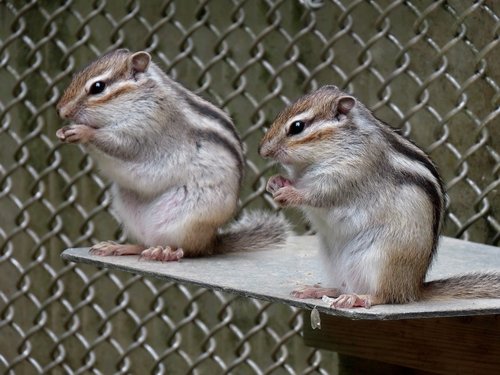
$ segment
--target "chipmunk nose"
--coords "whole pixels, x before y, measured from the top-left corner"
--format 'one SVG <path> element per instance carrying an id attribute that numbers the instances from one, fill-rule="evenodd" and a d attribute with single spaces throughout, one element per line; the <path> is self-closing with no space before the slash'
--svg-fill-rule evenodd
<path id="1" fill-rule="evenodd" d="M 62 119 L 67 119 L 68 117 L 68 111 L 64 109 L 66 108 L 63 106 L 59 106 L 59 104 L 56 108 L 57 115 Z"/>
<path id="2" fill-rule="evenodd" d="M 259 144 L 258 149 L 258 153 L 260 156 L 264 156 L 262 153 L 262 144 Z"/>
<path id="3" fill-rule="evenodd" d="M 270 157 L 272 153 L 271 152 L 271 147 L 269 147 L 269 144 L 265 143 L 260 143 L 258 147 L 258 151 L 259 155 L 265 158 Z"/>

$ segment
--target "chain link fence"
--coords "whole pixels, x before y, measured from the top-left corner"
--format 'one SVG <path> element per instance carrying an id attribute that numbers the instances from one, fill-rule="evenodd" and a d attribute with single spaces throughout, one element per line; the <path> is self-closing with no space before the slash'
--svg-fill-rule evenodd
<path id="1" fill-rule="evenodd" d="M 8 374 L 114 374 L 335 374 L 335 354 L 304 347 L 300 336 L 302 317 L 296 309 L 187 286 L 65 263 L 58 258 L 63 249 L 110 239 L 125 240 L 110 211 L 108 185 L 95 170 L 93 161 L 78 147 L 58 144 L 54 132 L 62 125 L 53 108 L 74 72 L 100 54 L 119 47 L 147 50 L 168 73 L 194 91 L 230 112 L 247 146 L 248 165 L 241 207 L 277 208 L 264 192 L 266 178 L 274 167 L 257 157 L 256 146 L 265 128 L 284 105 L 300 95 L 323 84 L 335 84 L 357 95 L 380 117 L 409 136 L 430 153 L 442 172 L 450 198 L 445 235 L 496 245 L 500 242 L 500 180 L 499 71 L 500 5 L 499 1 L 357 0 L 285 0 L 71 1 L 0 0 L 0 372 Z"/>

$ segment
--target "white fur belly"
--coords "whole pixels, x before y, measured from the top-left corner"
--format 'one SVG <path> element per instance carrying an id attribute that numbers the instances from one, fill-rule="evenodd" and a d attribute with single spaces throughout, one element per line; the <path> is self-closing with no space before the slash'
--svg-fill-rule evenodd
<path id="1" fill-rule="evenodd" d="M 375 294 L 380 276 L 380 271 L 382 267 L 379 253 L 375 247 L 371 247 L 359 249 L 360 248 L 353 249 L 349 247 L 344 248 L 337 256 L 333 255 L 326 250 L 323 251 L 322 262 L 327 277 L 326 281 L 329 287 L 339 288 L 344 293 L 367 294 Z"/>
<path id="2" fill-rule="evenodd" d="M 100 170 L 107 178 L 122 187 L 132 190 L 140 191 L 145 194 L 154 194 L 158 192 L 158 188 L 168 186 L 165 180 L 166 170 L 153 166 L 143 162 L 136 162 L 119 160 L 94 149 L 91 156 L 96 160 Z"/>
<path id="3" fill-rule="evenodd" d="M 114 196 L 113 207 L 122 223 L 127 234 L 130 238 L 146 246 L 176 246 L 182 239 L 183 232 L 179 225 L 185 215 L 184 204 L 187 194 L 186 190 L 183 186 L 171 188 L 154 199 L 142 199 L 135 194 L 124 190 L 120 190 L 115 186 L 113 190 Z"/>
<path id="4" fill-rule="evenodd" d="M 368 216 L 365 211 L 339 208 L 331 209 L 314 209 L 306 210 L 307 216 L 320 237 L 321 243 L 321 262 L 328 285 L 324 286 L 338 288 L 344 293 L 369 294 L 374 293 L 378 283 L 380 268 L 380 254 L 376 234 L 376 229 L 369 231 Z"/>

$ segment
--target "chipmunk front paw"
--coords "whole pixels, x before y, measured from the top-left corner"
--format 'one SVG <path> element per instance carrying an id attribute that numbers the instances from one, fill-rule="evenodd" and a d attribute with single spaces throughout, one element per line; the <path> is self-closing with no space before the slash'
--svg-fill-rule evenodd
<path id="1" fill-rule="evenodd" d="M 267 183 L 266 188 L 267 191 L 272 194 L 276 193 L 276 191 L 283 187 L 292 185 L 292 182 L 286 178 L 280 175 L 275 175 L 271 177 L 270 177 Z"/>
<path id="2" fill-rule="evenodd" d="M 65 126 L 57 130 L 56 135 L 60 141 L 67 143 L 80 143 L 84 144 L 89 142 L 93 136 L 96 130 L 90 126 L 79 124 L 74 124 L 72 125 Z"/>
<path id="3" fill-rule="evenodd" d="M 276 191 L 273 195 L 273 199 L 282 207 L 293 206 L 298 206 L 304 203 L 304 197 L 301 192 L 292 186 L 284 186 Z"/>

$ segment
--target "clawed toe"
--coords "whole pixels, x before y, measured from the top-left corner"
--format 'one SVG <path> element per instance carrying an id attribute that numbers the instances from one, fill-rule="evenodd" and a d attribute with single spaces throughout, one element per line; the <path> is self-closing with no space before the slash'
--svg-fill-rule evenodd
<path id="1" fill-rule="evenodd" d="M 140 253 L 145 248 L 141 245 L 135 244 L 119 244 L 115 242 L 111 241 L 106 241 L 93 245 L 89 251 L 90 255 L 103 256 L 108 256 L 135 255 Z"/>
<path id="2" fill-rule="evenodd" d="M 94 245 L 90 248 L 89 252 L 91 255 L 102 256 L 106 256 L 115 255 L 116 250 L 119 245 L 115 242 L 111 241 L 104 241 L 106 242 L 101 242 Z"/>
<path id="3" fill-rule="evenodd" d="M 330 303 L 330 307 L 335 309 L 340 308 L 348 308 L 359 307 L 370 308 L 372 304 L 370 296 L 366 295 L 347 294 L 343 294 L 338 297 L 333 299 L 328 299 L 327 303 Z"/>
<path id="4" fill-rule="evenodd" d="M 333 296 L 337 297 L 340 294 L 338 289 L 334 288 L 325 288 L 318 285 L 308 285 L 297 289 L 291 292 L 291 296 L 296 298 L 303 299 L 311 298 L 312 299 L 320 299 L 324 296 Z"/>
<path id="5" fill-rule="evenodd" d="M 179 261 L 184 255 L 184 251 L 180 248 L 174 250 L 170 247 L 155 246 L 157 247 L 151 247 L 143 251 L 140 255 L 140 260 L 150 260 L 166 262 L 175 261 Z"/>
<path id="6" fill-rule="evenodd" d="M 105 241 L 92 246 L 89 252 L 91 255 L 102 256 L 125 255 L 131 255 L 140 254 L 140 260 L 152 260 L 165 262 L 172 261 L 179 261 L 184 255 L 183 249 L 179 248 L 174 250 L 170 247 L 164 247 L 158 246 L 145 249 L 143 245 L 118 244 L 112 241 Z"/>
<path id="7" fill-rule="evenodd" d="M 387 300 L 376 295 L 372 295 L 364 294 L 366 295 L 348 294 L 342 294 L 335 298 L 330 298 L 327 296 L 322 297 L 323 302 L 327 303 L 332 309 L 343 308 L 354 308 L 358 307 L 369 308 L 373 306 L 382 304 L 387 303 Z"/>

